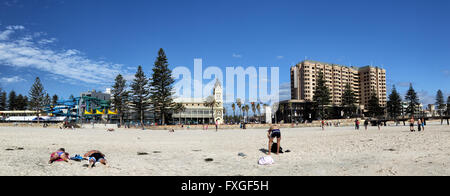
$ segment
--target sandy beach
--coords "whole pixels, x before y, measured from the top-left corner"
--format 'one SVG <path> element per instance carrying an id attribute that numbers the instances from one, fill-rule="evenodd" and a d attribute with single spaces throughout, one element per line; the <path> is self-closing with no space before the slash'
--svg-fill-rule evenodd
<path id="1" fill-rule="evenodd" d="M 409 132 L 409 126 L 395 126 L 381 127 L 381 132 L 374 126 L 365 131 L 363 126 L 358 132 L 352 127 L 329 127 L 324 131 L 317 127 L 282 129 L 281 147 L 291 152 L 278 155 L 272 154 L 275 163 L 271 165 L 257 165 L 259 157 L 266 156 L 267 144 L 266 129 L 230 130 L 180 130 L 170 133 L 166 130 L 151 130 L 117 129 L 113 132 L 108 132 L 104 129 L 89 129 L 63 130 L 52 128 L 0 127 L 0 175 L 27 176 L 67 176 L 127 175 L 138 176 L 142 175 L 159 176 L 284 176 L 317 175 L 373 175 L 377 176 L 396 175 L 450 175 L 450 126 L 429 122 L 424 132 Z M 60 147 L 64 147 L 71 156 L 95 149 L 102 151 L 109 162 L 109 167 L 98 164 L 90 169 L 83 166 L 87 161 L 57 162 L 53 164 L 48 164 L 49 155 Z M 138 151 L 148 153 L 144 155 L 138 155 Z M 239 152 L 246 156 L 238 156 Z M 204 161 L 209 158 L 213 161 Z"/>

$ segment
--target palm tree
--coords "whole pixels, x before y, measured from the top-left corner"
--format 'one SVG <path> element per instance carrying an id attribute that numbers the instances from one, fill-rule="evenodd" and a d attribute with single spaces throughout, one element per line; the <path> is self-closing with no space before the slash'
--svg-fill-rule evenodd
<path id="1" fill-rule="evenodd" d="M 239 120 L 240 121 L 241 120 L 240 116 L 242 115 L 242 103 L 240 98 L 237 98 L 236 101 L 236 103 L 240 111 Z"/>
<path id="2" fill-rule="evenodd" d="M 260 103 L 257 103 L 256 107 L 259 114 L 259 122 L 261 125 L 262 120 L 261 122 L 261 107 Z"/>
<path id="3" fill-rule="evenodd" d="M 235 111 L 236 107 L 235 103 L 232 103 L 233 117 L 233 124 L 235 120 Z"/>
<path id="4" fill-rule="evenodd" d="M 211 107 L 212 117 L 213 123 L 215 119 L 214 118 L 214 107 L 216 107 L 218 103 L 217 102 L 214 97 L 215 96 L 208 96 L 205 101 L 204 104 L 207 107 Z"/>
<path id="5" fill-rule="evenodd" d="M 290 122 L 292 123 L 293 122 L 292 118 L 293 118 L 292 112 L 293 106 L 294 105 L 290 102 L 288 105 L 288 107 L 290 111 Z"/>
<path id="6" fill-rule="evenodd" d="M 254 119 L 256 115 L 255 116 L 256 110 L 256 106 L 255 102 L 251 102 L 251 107 L 253 114 Z"/>
<path id="7" fill-rule="evenodd" d="M 285 105 L 281 104 L 279 106 L 280 113 L 281 111 L 283 122 L 285 120 L 284 115 L 284 106 Z"/>
<path id="8" fill-rule="evenodd" d="M 247 120 L 248 118 L 248 112 L 250 108 L 249 105 L 245 104 L 247 105 L 243 106 L 244 111 L 247 113 Z M 245 118 L 244 117 L 244 119 L 245 119 Z"/>
<path id="9" fill-rule="evenodd" d="M 174 108 L 174 112 L 177 113 L 179 113 L 179 122 L 181 125 L 181 113 L 185 111 L 186 109 L 186 107 L 181 103 L 176 103 Z"/>

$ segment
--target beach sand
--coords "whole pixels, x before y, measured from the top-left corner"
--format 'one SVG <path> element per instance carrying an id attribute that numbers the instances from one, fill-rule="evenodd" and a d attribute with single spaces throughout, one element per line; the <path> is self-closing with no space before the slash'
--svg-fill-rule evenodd
<path id="1" fill-rule="evenodd" d="M 49 128 L 0 127 L 0 175 L 28 176 L 53 175 L 70 176 L 74 175 L 89 176 L 105 175 L 110 176 L 122 175 L 181 176 L 280 176 L 327 175 L 450 175 L 450 126 L 430 122 L 424 132 L 409 132 L 409 126 L 395 126 L 381 127 L 381 132 L 375 127 L 370 127 L 366 132 L 362 126 L 358 132 L 352 127 L 328 127 L 324 132 L 318 127 L 282 129 L 281 147 L 292 152 L 277 155 L 273 154 L 274 165 L 258 165 L 257 162 L 260 157 L 266 156 L 267 142 L 266 130 L 261 129 L 205 131 L 201 130 L 176 130 L 173 134 L 165 130 L 149 130 L 117 129 L 113 132 L 108 132 L 104 129 L 90 129 L 64 130 Z M 70 155 L 83 154 L 89 150 L 96 149 L 103 152 L 109 162 L 108 167 L 99 164 L 90 169 L 83 166 L 87 161 L 56 162 L 48 165 L 49 154 L 63 146 Z M 149 153 L 145 155 L 138 155 L 138 152 Z M 239 152 L 246 156 L 238 156 Z"/>

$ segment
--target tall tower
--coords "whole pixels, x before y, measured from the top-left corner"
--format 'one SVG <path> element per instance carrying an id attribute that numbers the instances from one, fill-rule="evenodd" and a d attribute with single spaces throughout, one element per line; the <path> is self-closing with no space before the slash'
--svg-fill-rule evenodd
<path id="1" fill-rule="evenodd" d="M 221 84 L 219 80 L 217 79 L 213 89 L 213 95 L 217 104 L 214 110 L 214 117 L 215 117 L 214 121 L 216 121 L 220 124 L 223 124 L 223 89 Z"/>

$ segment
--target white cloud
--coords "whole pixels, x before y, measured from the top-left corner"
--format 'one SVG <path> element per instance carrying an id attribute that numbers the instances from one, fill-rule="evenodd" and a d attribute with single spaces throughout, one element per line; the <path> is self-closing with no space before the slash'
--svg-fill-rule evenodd
<path id="1" fill-rule="evenodd" d="M 112 83 L 116 75 L 121 72 L 122 65 L 101 61 L 92 60 L 87 57 L 81 52 L 75 49 L 59 50 L 49 49 L 43 46 L 47 44 L 55 42 L 56 38 L 51 38 L 47 39 L 43 38 L 38 41 L 33 40 L 35 37 L 44 35 L 44 33 L 33 34 L 34 36 L 27 35 L 17 39 L 9 39 L 9 36 L 17 30 L 25 29 L 23 26 L 8 26 L 4 32 L 0 31 L 0 64 L 18 68 L 33 68 L 69 79 L 82 82 L 100 85 L 108 84 Z M 123 73 L 124 75 L 129 73 Z"/>
<path id="2" fill-rule="evenodd" d="M 11 77 L 4 77 L 0 78 L 0 81 L 3 83 L 14 83 L 19 82 L 26 81 L 26 80 L 18 76 L 15 76 Z"/>
<path id="3" fill-rule="evenodd" d="M 277 56 L 277 59 L 283 59 L 285 57 L 283 56 Z"/>
<path id="4" fill-rule="evenodd" d="M 237 54 L 233 53 L 232 57 L 237 58 L 242 58 L 242 55 L 241 54 Z"/>

